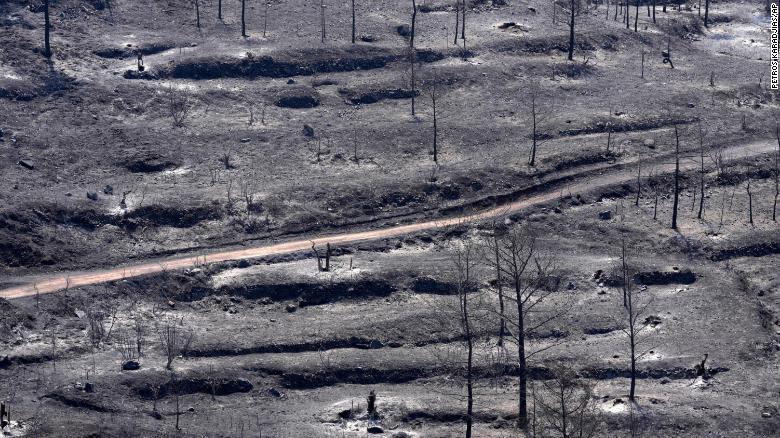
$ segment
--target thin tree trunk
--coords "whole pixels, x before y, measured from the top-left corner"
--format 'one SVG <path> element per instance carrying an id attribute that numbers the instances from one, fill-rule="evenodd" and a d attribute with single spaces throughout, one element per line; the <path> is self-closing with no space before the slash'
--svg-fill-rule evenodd
<path id="1" fill-rule="evenodd" d="M 201 27 L 200 21 L 199 6 L 199 0 L 195 0 L 196 16 L 196 25 L 199 30 Z"/>
<path id="2" fill-rule="evenodd" d="M 264 15 L 263 30 L 263 36 L 265 39 L 266 35 L 268 18 L 268 17 L 270 2 L 270 0 L 266 0 L 265 7 Z"/>
<path id="3" fill-rule="evenodd" d="M 642 190 L 641 181 L 641 158 L 640 156 L 638 163 L 637 184 L 637 192 L 635 200 L 635 206 L 639 207 L 639 203 L 641 195 L 641 188 Z"/>
<path id="4" fill-rule="evenodd" d="M 537 132 L 536 113 L 535 106 L 536 96 L 534 95 L 531 99 L 532 107 L 531 105 L 532 123 L 532 146 L 531 153 L 529 159 L 529 165 L 534 167 L 535 163 L 535 158 L 537 147 Z"/>
<path id="5" fill-rule="evenodd" d="M 468 311 L 467 304 L 468 290 L 463 291 L 463 303 L 464 323 L 466 334 L 468 352 L 467 363 L 467 412 L 466 437 L 471 438 L 472 434 L 473 412 L 473 341 L 470 328 L 470 323 L 468 317 Z"/>
<path id="6" fill-rule="evenodd" d="M 672 217 L 672 229 L 677 229 L 678 201 L 679 203 L 679 137 L 677 125 L 675 125 L 675 136 L 676 140 L 675 159 L 674 187 L 674 197 Z"/>
<path id="7" fill-rule="evenodd" d="M 218 0 L 218 19 L 221 20 L 222 20 L 222 0 Z"/>
<path id="8" fill-rule="evenodd" d="M 708 16 L 710 0 L 705 0 L 705 6 L 704 25 L 706 27 L 708 27 Z"/>
<path id="9" fill-rule="evenodd" d="M 434 132 L 433 143 L 433 154 L 434 162 L 438 164 L 438 147 L 437 142 L 438 138 L 436 106 L 436 97 L 435 84 L 431 93 L 432 106 L 433 116 L 433 128 Z"/>
<path id="10" fill-rule="evenodd" d="M 748 177 L 747 184 L 746 188 L 749 201 L 749 224 L 752 225 L 754 224 L 753 218 L 752 203 L 751 181 L 751 179 L 749 175 Z"/>
<path id="11" fill-rule="evenodd" d="M 703 135 L 701 129 L 701 125 L 699 125 L 700 135 L 700 198 L 699 207 L 697 215 L 698 220 L 702 218 L 704 212 L 705 192 L 705 176 L 704 153 L 704 148 Z"/>
<path id="12" fill-rule="evenodd" d="M 503 346 L 503 341 L 505 330 L 505 308 L 503 296 L 503 289 L 501 273 L 501 267 L 499 253 L 499 245 L 498 236 L 494 234 L 495 255 L 496 271 L 496 280 L 499 302 L 500 320 L 499 335 L 498 346 Z"/>
<path id="13" fill-rule="evenodd" d="M 410 41 L 410 46 L 413 50 L 414 49 L 415 27 L 416 18 L 417 12 L 416 1 L 412 0 L 413 11 L 411 20 Z"/>
<path id="14" fill-rule="evenodd" d="M 44 0 L 44 18 L 45 22 L 44 49 L 44 53 L 45 57 L 50 58 L 52 54 L 50 46 L 50 27 L 49 4 L 49 0 Z"/>
<path id="15" fill-rule="evenodd" d="M 351 0 L 352 18 L 352 24 L 351 43 L 355 45 L 356 37 L 356 21 L 355 4 L 355 0 Z"/>
<path id="16" fill-rule="evenodd" d="M 778 150 L 776 155 L 775 166 L 775 194 L 774 198 L 772 220 L 777 222 L 776 210 L 777 212 L 778 197 L 780 197 L 780 128 L 776 128 L 776 133 L 778 144 Z"/>
<path id="17" fill-rule="evenodd" d="M 242 33 L 242 37 L 247 37 L 246 31 L 245 18 L 245 4 L 246 0 L 241 0 L 241 21 Z"/>
<path id="18" fill-rule="evenodd" d="M 570 21 L 569 25 L 570 29 L 569 36 L 569 41 L 568 60 L 573 60 L 574 45 L 575 39 L 575 33 L 574 35 L 575 27 L 575 1 L 571 0 L 570 5 Z"/>
<path id="19" fill-rule="evenodd" d="M 656 22 L 656 0 L 653 0 L 652 5 L 652 20 L 655 25 Z"/>
<path id="20" fill-rule="evenodd" d="M 412 93 L 411 102 L 411 112 L 412 116 L 415 116 L 415 109 L 416 89 L 415 66 L 416 56 L 416 52 L 414 48 L 410 48 L 410 54 L 411 76 L 411 89 Z"/>
<path id="21" fill-rule="evenodd" d="M 634 31 L 637 32 L 638 30 L 638 18 L 640 6 L 639 0 L 636 0 L 635 9 Z"/>
<path id="22" fill-rule="evenodd" d="M 461 33 L 461 39 L 464 40 L 464 49 L 465 47 L 465 43 L 466 35 L 465 37 L 466 16 L 466 1 L 468 0 L 462 0 L 462 6 Z"/>
<path id="23" fill-rule="evenodd" d="M 520 283 L 520 279 L 516 277 L 515 282 L 516 297 L 518 313 L 518 361 L 519 375 L 518 426 L 523 428 L 528 424 L 527 411 L 527 367 L 525 349 L 524 320 L 522 289 Z"/>
<path id="24" fill-rule="evenodd" d="M 459 24 L 460 16 L 459 11 L 460 5 L 460 1 L 456 0 L 455 7 L 455 16 L 456 18 L 454 34 L 454 38 L 453 42 L 457 47 L 458 41 L 457 43 L 458 37 Z"/>

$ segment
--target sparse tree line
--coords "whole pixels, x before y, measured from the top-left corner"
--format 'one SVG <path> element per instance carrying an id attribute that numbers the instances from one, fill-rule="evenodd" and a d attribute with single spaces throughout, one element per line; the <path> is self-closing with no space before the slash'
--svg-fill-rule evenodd
<path id="1" fill-rule="evenodd" d="M 453 293 L 448 300 L 438 299 L 430 304 L 438 310 L 431 323 L 454 334 L 460 340 L 438 354 L 442 367 L 462 391 L 451 395 L 465 403 L 465 437 L 472 437 L 475 405 L 480 394 L 487 394 L 511 375 L 517 385 L 516 426 L 532 437 L 589 437 L 605 428 L 599 406 L 601 402 L 594 393 L 594 385 L 577 376 L 577 371 L 560 362 L 547 367 L 543 375 L 537 375 L 539 368 L 532 365 L 540 353 L 552 351 L 568 340 L 564 324 L 574 305 L 573 292 L 562 290 L 561 284 L 566 282 L 555 258 L 547 253 L 534 231 L 526 226 L 507 226 L 494 223 L 489 229 L 454 244 L 450 266 Z M 620 248 L 622 291 L 614 305 L 614 319 L 623 332 L 629 378 L 626 392 L 632 407 L 636 402 L 637 361 L 647 354 L 651 323 L 647 316 L 653 300 L 635 287 L 625 238 Z M 550 331 L 560 334 L 545 342 L 534 341 Z"/>

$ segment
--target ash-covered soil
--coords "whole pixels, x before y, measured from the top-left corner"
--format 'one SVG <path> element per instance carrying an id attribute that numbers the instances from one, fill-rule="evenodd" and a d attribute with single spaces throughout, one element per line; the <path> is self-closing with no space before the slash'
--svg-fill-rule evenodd
<path id="1" fill-rule="evenodd" d="M 246 3 L 247 37 L 242 37 L 239 0 L 199 2 L 200 28 L 192 1 L 51 0 L 52 59 L 42 56 L 43 2 L 14 0 L 0 4 L 0 289 L 107 269 L 159 261 L 158 273 L 9 299 L 0 298 L 0 398 L 11 408 L 10 436 L 421 437 L 464 436 L 470 417 L 473 437 L 563 436 L 545 403 L 565 366 L 584 395 L 582 417 L 596 436 L 771 437 L 780 429 L 778 393 L 780 228 L 775 218 L 778 173 L 777 92 L 769 89 L 769 20 L 762 3 L 711 2 L 705 29 L 699 3 L 656 5 L 655 21 L 641 2 L 636 33 L 632 5 L 629 30 L 616 3 L 582 3 L 576 20 L 574 60 L 568 61 L 568 2 L 466 0 L 466 40 L 454 40 L 455 2 L 419 0 L 415 26 L 414 74 L 410 64 L 411 2 L 356 1 L 357 43 L 351 44 L 351 3 L 325 0 L 325 38 L 320 5 L 299 0 Z M 168 259 L 449 218 L 516 203 L 536 199 L 509 214 L 372 241 L 334 245 L 327 270 L 320 269 L 312 251 L 166 269 Z M 546 298 L 525 337 L 527 368 L 518 365 L 517 326 L 500 335 L 499 285 L 506 296 L 506 320 L 518 320 L 509 277 L 496 281 L 490 245 L 495 234 L 534 237 L 534 255 L 551 269 L 538 288 Z M 628 283 L 640 308 L 635 400 L 630 402 L 631 353 L 623 290 Z M 519 376 L 528 376 L 529 411 L 537 421 L 518 429 Z M 472 346 L 473 413 L 467 414 L 466 351 Z M 473 250 L 468 282 L 463 281 L 463 248 Z M 473 305 L 468 334 L 462 320 L 464 296 Z M 534 284 L 534 263 L 518 284 Z M 376 413 L 366 411 L 369 392 L 376 393 Z M 434 157 L 433 92 L 436 99 L 436 163 Z M 674 68 L 662 62 L 661 52 L 671 49 Z M 529 164 L 535 124 L 537 148 L 533 165 Z M 144 71 L 135 68 L 138 52 L 143 53 Z M 696 367 L 706 355 L 705 376 Z"/>

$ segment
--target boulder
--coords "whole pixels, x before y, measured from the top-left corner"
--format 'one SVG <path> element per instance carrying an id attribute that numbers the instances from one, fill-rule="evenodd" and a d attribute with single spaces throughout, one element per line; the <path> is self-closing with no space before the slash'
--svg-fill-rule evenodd
<path id="1" fill-rule="evenodd" d="M 18 161 L 18 164 L 25 168 L 29 170 L 33 170 L 34 169 L 34 165 L 32 161 L 27 159 L 23 159 Z"/>
<path id="2" fill-rule="evenodd" d="M 315 136 L 315 132 L 314 128 L 307 124 L 303 124 L 303 132 L 304 136 L 313 138 Z"/>
<path id="3" fill-rule="evenodd" d="M 98 200 L 98 196 L 97 192 L 87 192 L 87 198 L 91 200 L 96 201 Z"/>
<path id="4" fill-rule="evenodd" d="M 367 428 L 367 432 L 373 434 L 380 434 L 384 433 L 384 431 L 382 427 L 377 425 L 372 425 L 374 426 L 370 426 Z"/>
<path id="5" fill-rule="evenodd" d="M 607 211 L 603 211 L 599 213 L 599 219 L 604 220 L 610 220 L 612 217 L 612 212 L 608 210 Z"/>
<path id="6" fill-rule="evenodd" d="M 137 370 L 140 369 L 140 363 L 136 360 L 127 360 L 129 361 L 125 361 L 122 365 L 122 370 L 129 371 Z"/>

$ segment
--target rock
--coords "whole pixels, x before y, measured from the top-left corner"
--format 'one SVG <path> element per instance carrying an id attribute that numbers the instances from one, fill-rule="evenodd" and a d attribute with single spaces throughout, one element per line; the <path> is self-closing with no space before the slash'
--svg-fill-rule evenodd
<path id="1" fill-rule="evenodd" d="M 610 220 L 612 217 L 612 212 L 608 210 L 607 211 L 603 211 L 599 213 L 599 219 L 602 220 Z"/>
<path id="2" fill-rule="evenodd" d="M 371 340 L 369 343 L 369 349 L 379 349 L 383 347 L 383 343 L 381 341 L 377 340 Z"/>
<path id="3" fill-rule="evenodd" d="M 113 187 L 110 185 L 106 185 L 103 190 L 103 193 L 107 195 L 113 195 Z"/>
<path id="4" fill-rule="evenodd" d="M 643 141 L 643 145 L 648 148 L 653 149 L 655 149 L 655 140 L 653 139 L 646 139 Z"/>
<path id="5" fill-rule="evenodd" d="M 96 201 L 98 200 L 98 194 L 95 192 L 87 192 L 87 198 L 91 200 Z"/>
<path id="6" fill-rule="evenodd" d="M 269 394 L 274 397 L 280 398 L 284 395 L 280 391 L 275 388 L 272 388 L 268 390 L 268 392 Z"/>
<path id="7" fill-rule="evenodd" d="M 151 413 L 151 415 L 152 417 L 158 420 L 161 420 L 163 418 L 161 414 L 157 411 L 156 410 Z"/>
<path id="8" fill-rule="evenodd" d="M 84 391 L 88 393 L 93 393 L 94 391 L 94 385 L 91 383 L 88 382 L 84 384 Z"/>
<path id="9" fill-rule="evenodd" d="M 572 282 L 569 282 L 567 286 L 567 290 L 572 290 L 576 289 L 576 285 Z"/>
<path id="10" fill-rule="evenodd" d="M 399 35 L 403 37 L 407 37 L 411 35 L 411 30 L 409 26 L 404 24 L 405 25 L 400 25 L 396 27 L 396 31 Z"/>
<path id="11" fill-rule="evenodd" d="M 378 41 L 377 40 L 377 39 L 374 35 L 366 34 L 360 36 L 360 40 L 364 42 L 370 43 Z"/>
<path id="12" fill-rule="evenodd" d="M 400 431 L 395 433 L 392 435 L 392 438 L 413 438 L 413 435 L 410 434 L 404 431 Z"/>
<path id="13" fill-rule="evenodd" d="M 19 160 L 17 164 L 22 165 L 20 166 L 24 167 L 29 170 L 33 170 L 34 169 L 34 165 L 32 161 L 27 159 L 21 159 L 23 160 Z"/>
<path id="14" fill-rule="evenodd" d="M 243 143 L 247 143 L 252 139 L 248 138 L 243 138 L 239 140 L 241 141 L 239 142 Z"/>
<path id="15" fill-rule="evenodd" d="M 138 361 L 134 360 L 127 360 L 129 361 L 125 361 L 122 365 L 122 370 L 129 371 L 137 370 L 140 369 L 140 364 Z"/>
<path id="16" fill-rule="evenodd" d="M 288 79 L 287 83 L 288 85 L 292 85 L 296 83 L 294 79 Z"/>
<path id="17" fill-rule="evenodd" d="M 531 7 L 528 7 L 527 10 L 532 13 L 535 14 L 537 12 L 535 8 Z"/>
<path id="18" fill-rule="evenodd" d="M 304 136 L 313 138 L 315 136 L 315 132 L 314 128 L 307 124 L 303 124 L 303 132 Z"/>
<path id="19" fill-rule="evenodd" d="M 171 308 L 175 307 L 175 302 L 171 300 L 170 299 L 167 303 Z"/>
<path id="20" fill-rule="evenodd" d="M 288 313 L 292 313 L 296 311 L 297 310 L 297 306 L 294 304 L 288 304 L 285 308 Z"/>
<path id="21" fill-rule="evenodd" d="M 375 425 L 371 426 L 370 426 L 367 428 L 367 432 L 373 434 L 380 434 L 384 433 L 384 431 L 382 427 Z"/>
<path id="22" fill-rule="evenodd" d="M 190 412 L 194 412 L 195 410 L 195 408 L 191 406 L 189 407 L 188 407 L 187 411 Z"/>

